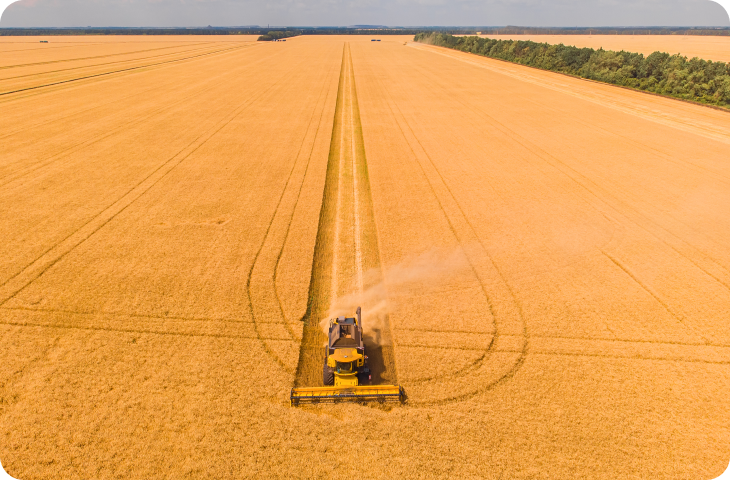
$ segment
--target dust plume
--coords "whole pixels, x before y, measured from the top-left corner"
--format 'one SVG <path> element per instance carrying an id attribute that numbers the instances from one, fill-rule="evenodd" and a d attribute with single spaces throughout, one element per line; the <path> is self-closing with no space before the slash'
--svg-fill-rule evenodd
<path id="1" fill-rule="evenodd" d="M 393 305 L 387 294 L 389 288 L 395 289 L 416 283 L 433 282 L 443 282 L 444 278 L 455 273 L 459 269 L 466 265 L 466 260 L 461 249 L 449 251 L 441 249 L 434 249 L 420 255 L 408 258 L 401 262 L 390 267 L 381 275 L 380 269 L 372 269 L 364 273 L 363 284 L 367 287 L 361 292 L 354 291 L 336 299 L 329 312 L 328 317 L 319 322 L 323 331 L 327 335 L 330 319 L 339 316 L 354 316 L 358 305 L 362 308 L 362 322 L 364 336 L 377 345 L 384 345 L 389 343 L 389 339 L 385 339 L 382 334 L 384 329 L 388 313 Z"/>

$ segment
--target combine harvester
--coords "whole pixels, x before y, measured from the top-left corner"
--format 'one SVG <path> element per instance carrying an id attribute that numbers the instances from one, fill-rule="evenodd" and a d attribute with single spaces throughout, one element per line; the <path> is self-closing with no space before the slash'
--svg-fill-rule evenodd
<path id="1" fill-rule="evenodd" d="M 357 307 L 356 318 L 347 318 L 343 316 L 330 320 L 328 335 L 328 342 L 325 352 L 323 370 L 323 387 L 301 387 L 291 389 L 290 402 L 292 406 L 316 403 L 333 403 L 345 401 L 358 402 L 378 401 L 382 403 L 389 402 L 405 402 L 405 394 L 402 387 L 395 385 L 370 385 L 372 377 L 367 361 L 362 333 L 361 308 Z"/>

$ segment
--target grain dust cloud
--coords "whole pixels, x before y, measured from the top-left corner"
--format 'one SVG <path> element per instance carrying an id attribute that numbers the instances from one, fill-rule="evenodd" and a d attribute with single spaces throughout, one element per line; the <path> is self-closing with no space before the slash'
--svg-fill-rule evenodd
<path id="1" fill-rule="evenodd" d="M 360 292 L 356 291 L 337 298 L 331 308 L 327 317 L 320 322 L 323 330 L 327 334 L 330 319 L 340 316 L 353 316 L 358 306 L 362 308 L 362 322 L 364 335 L 377 345 L 385 345 L 389 343 L 381 335 L 389 311 L 393 306 L 394 301 L 387 296 L 388 288 L 399 288 L 406 287 L 412 284 L 435 282 L 444 283 L 448 278 L 467 266 L 462 250 L 444 250 L 434 249 L 420 255 L 411 257 L 386 269 L 382 276 L 379 269 L 371 269 L 364 273 L 364 285 L 371 285 Z"/>

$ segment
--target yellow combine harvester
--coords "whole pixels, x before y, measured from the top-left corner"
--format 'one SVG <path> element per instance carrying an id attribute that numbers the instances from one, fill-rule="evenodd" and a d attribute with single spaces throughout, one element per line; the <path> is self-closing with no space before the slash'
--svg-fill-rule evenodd
<path id="1" fill-rule="evenodd" d="M 292 406 L 310 403 L 332 403 L 342 401 L 357 401 L 401 402 L 406 399 L 402 387 L 395 385 L 370 385 L 373 376 L 368 366 L 363 339 L 360 307 L 358 307 L 355 318 L 340 317 L 330 320 L 327 345 L 325 351 L 323 370 L 323 387 L 301 387 L 292 389 L 290 400 Z"/>

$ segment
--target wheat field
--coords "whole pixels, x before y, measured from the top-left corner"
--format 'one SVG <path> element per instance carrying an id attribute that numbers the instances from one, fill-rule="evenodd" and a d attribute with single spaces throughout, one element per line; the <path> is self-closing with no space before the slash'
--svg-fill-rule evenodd
<path id="1" fill-rule="evenodd" d="M 430 46 L 410 44 L 411 37 L 305 36 L 282 42 L 256 42 L 251 37 L 80 37 L 40 44 L 31 37 L 0 41 L 0 406 L 0 461 L 16 479 L 96 478 L 343 478 L 602 478 L 709 479 L 720 475 L 730 458 L 730 217 L 730 113 Z M 380 381 L 403 384 L 409 401 L 397 406 L 342 404 L 291 408 L 289 388 L 321 382 L 322 320 L 360 304 L 364 306 L 369 351 Z"/>

